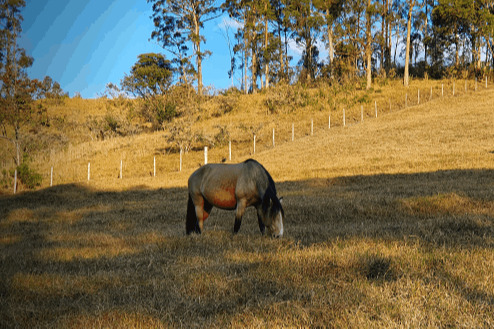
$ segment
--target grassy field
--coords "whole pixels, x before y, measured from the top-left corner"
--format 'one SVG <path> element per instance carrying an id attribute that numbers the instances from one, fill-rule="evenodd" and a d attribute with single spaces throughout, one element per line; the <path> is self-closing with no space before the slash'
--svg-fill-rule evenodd
<path id="1" fill-rule="evenodd" d="M 347 111 L 347 125 L 343 128 L 341 108 L 295 112 L 281 107 L 276 114 L 266 114 L 266 109 L 246 100 L 239 103 L 248 108 L 219 117 L 207 116 L 195 122 L 194 129 L 226 125 L 233 140 L 233 163 L 254 156 L 274 177 L 279 195 L 284 197 L 285 234 L 282 239 L 261 238 L 254 209 L 247 210 L 238 236 L 232 235 L 234 213 L 213 209 L 202 236 L 185 236 L 186 186 L 187 178 L 204 160 L 202 151 L 190 151 L 184 155 L 184 169 L 179 173 L 178 153 L 166 152 L 165 132 L 77 145 L 56 162 L 55 186 L 47 187 L 46 174 L 52 163 L 38 165 L 45 174 L 44 188 L 0 197 L 0 327 L 282 327 L 494 327 L 494 88 L 438 97 L 440 82 L 429 82 L 436 94 L 424 104 L 396 108 L 389 111 L 381 104 L 377 120 L 370 102 L 362 124 L 358 105 Z M 227 146 L 221 145 L 209 150 L 209 162 L 217 162 L 228 156 Z M 259 138 L 256 154 L 252 155 L 251 130 L 241 130 L 240 123 L 254 127 Z M 383 89 L 375 98 L 383 104 L 393 90 Z M 271 146 L 271 129 L 276 128 L 277 146 Z M 123 179 L 118 179 L 120 160 L 124 162 Z M 91 160 L 91 180 L 87 183 L 87 162 Z M 291 142 L 292 121 L 296 126 L 295 141 Z M 310 135 L 310 119 L 315 119 L 314 135 Z M 157 177 L 153 177 L 153 156 L 157 162 Z M 327 128 L 328 110 L 331 114 L 332 128 Z M 403 90 L 397 90 L 395 99 L 401 99 Z M 417 85 L 409 91 L 416 96 Z"/>

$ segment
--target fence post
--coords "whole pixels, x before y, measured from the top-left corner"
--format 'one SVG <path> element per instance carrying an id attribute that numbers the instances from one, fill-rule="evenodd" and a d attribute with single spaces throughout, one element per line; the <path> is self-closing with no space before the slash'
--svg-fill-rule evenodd
<path id="1" fill-rule="evenodd" d="M 53 166 L 51 167 L 50 182 L 50 187 L 52 187 L 53 179 Z"/>
<path id="2" fill-rule="evenodd" d="M 14 181 L 14 194 L 16 194 L 17 180 L 17 170 L 15 170 Z"/>
<path id="3" fill-rule="evenodd" d="M 253 154 L 255 155 L 256 147 L 256 135 L 254 135 L 253 148 L 253 152 L 254 150 Z"/>
<path id="4" fill-rule="evenodd" d="M 204 148 L 204 153 L 205 165 L 207 165 L 208 157 L 208 149 L 206 145 Z"/>
<path id="5" fill-rule="evenodd" d="M 273 142 L 273 148 L 275 145 L 275 130 L 273 127 L 273 136 L 272 138 Z"/>
<path id="6" fill-rule="evenodd" d="M 330 129 L 331 125 L 330 114 L 328 117 L 328 129 Z"/>
<path id="7" fill-rule="evenodd" d="M 231 161 L 231 141 L 229 141 L 229 161 Z"/>

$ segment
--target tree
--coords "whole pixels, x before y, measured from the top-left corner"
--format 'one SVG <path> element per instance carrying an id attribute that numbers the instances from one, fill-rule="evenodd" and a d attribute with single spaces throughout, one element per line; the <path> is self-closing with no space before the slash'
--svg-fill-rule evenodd
<path id="1" fill-rule="evenodd" d="M 27 55 L 24 49 L 20 48 L 17 44 L 17 39 L 22 31 L 21 26 L 23 18 L 20 12 L 25 6 L 25 0 L 2 0 L 0 4 L 0 104 L 1 138 L 13 143 L 15 151 L 14 160 L 19 167 L 21 160 L 20 152 L 21 136 L 21 128 L 30 123 L 37 122 L 39 112 L 42 110 L 42 106 L 37 112 L 33 103 L 33 99 L 38 95 L 41 88 L 41 83 L 37 80 L 30 80 L 27 75 L 26 70 L 33 65 L 33 58 Z"/>
<path id="2" fill-rule="evenodd" d="M 200 30 L 204 27 L 204 23 L 217 17 L 220 9 L 214 0 L 146 0 L 152 4 L 153 14 L 152 16 L 155 28 L 151 35 L 151 39 L 155 39 L 160 43 L 163 48 L 171 53 L 175 56 L 174 63 L 178 64 L 181 75 L 184 83 L 187 83 L 186 75 L 191 72 L 190 57 L 187 55 L 188 49 L 187 43 L 192 43 L 196 60 L 196 68 L 195 73 L 198 86 L 198 93 L 201 97 L 203 92 L 202 75 L 202 61 L 204 57 L 211 55 L 211 51 L 201 51 L 201 44 L 207 40 L 200 34 Z"/>
<path id="3" fill-rule="evenodd" d="M 138 55 L 138 60 L 132 67 L 129 75 L 125 74 L 125 75 L 121 82 L 122 89 L 127 92 L 141 98 L 146 99 L 152 98 L 159 95 L 163 95 L 168 90 L 172 83 L 172 75 L 173 69 L 170 61 L 165 59 L 165 56 L 161 54 L 151 53 Z"/>
<path id="4" fill-rule="evenodd" d="M 408 88 L 409 80 L 409 71 L 410 53 L 411 31 L 411 24 L 413 11 L 416 4 L 416 0 L 406 0 L 407 2 L 408 7 L 407 24 L 406 55 L 405 64 L 404 81 L 404 85 Z"/>
<path id="5" fill-rule="evenodd" d="M 290 22 L 290 26 L 296 43 L 305 48 L 302 55 L 303 71 L 305 70 L 307 80 L 309 81 L 315 78 L 316 67 L 318 63 L 314 63 L 315 54 L 316 42 L 321 27 L 324 21 L 322 17 L 317 13 L 312 1 L 313 0 L 292 0 L 286 8 L 286 14 Z"/>

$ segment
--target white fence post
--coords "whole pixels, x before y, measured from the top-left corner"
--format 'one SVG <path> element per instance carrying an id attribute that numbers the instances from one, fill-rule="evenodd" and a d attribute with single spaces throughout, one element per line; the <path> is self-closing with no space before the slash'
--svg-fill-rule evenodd
<path id="1" fill-rule="evenodd" d="M 273 134 L 272 138 L 273 144 L 273 148 L 275 145 L 275 130 L 273 127 Z"/>
<path id="2" fill-rule="evenodd" d="M 256 135 L 254 135 L 253 148 L 253 152 L 254 150 L 253 154 L 255 155 L 256 147 Z"/>
<path id="3" fill-rule="evenodd" d="M 330 114 L 328 117 L 328 129 L 330 129 L 331 125 L 331 123 Z"/>
<path id="4" fill-rule="evenodd" d="M 205 165 L 207 165 L 208 161 L 208 148 L 206 147 L 204 147 L 204 153 Z"/>

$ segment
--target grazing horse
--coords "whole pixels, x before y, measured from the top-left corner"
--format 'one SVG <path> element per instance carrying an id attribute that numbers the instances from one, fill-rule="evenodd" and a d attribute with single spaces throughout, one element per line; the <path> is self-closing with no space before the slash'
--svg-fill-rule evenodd
<path id="1" fill-rule="evenodd" d="M 246 208 L 253 205 L 257 210 L 258 222 L 262 235 L 267 227 L 269 235 L 280 238 L 283 234 L 284 212 L 281 205 L 282 199 L 277 199 L 274 181 L 264 167 L 255 160 L 250 159 L 238 164 L 207 164 L 195 171 L 188 180 L 188 187 L 189 195 L 187 211 L 186 230 L 187 235 L 193 232 L 200 234 L 203 229 L 203 222 L 208 218 L 213 206 L 224 210 L 236 210 L 234 229 L 234 233 L 239 232 L 242 217 Z"/>

